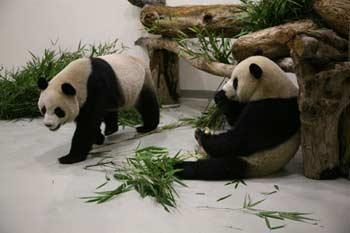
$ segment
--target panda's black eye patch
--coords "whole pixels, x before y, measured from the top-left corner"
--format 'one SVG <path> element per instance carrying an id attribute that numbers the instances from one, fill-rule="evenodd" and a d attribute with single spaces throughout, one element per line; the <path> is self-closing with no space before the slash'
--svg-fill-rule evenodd
<path id="1" fill-rule="evenodd" d="M 45 115 L 46 111 L 46 109 L 44 105 L 41 109 L 41 114 L 44 115 Z"/>
<path id="2" fill-rule="evenodd" d="M 234 78 L 233 82 L 233 86 L 234 90 L 237 90 L 238 86 L 238 79 L 236 78 Z"/>
<path id="3" fill-rule="evenodd" d="M 54 112 L 55 112 L 56 115 L 60 118 L 66 117 L 65 116 L 65 112 L 59 107 L 57 107 Z"/>

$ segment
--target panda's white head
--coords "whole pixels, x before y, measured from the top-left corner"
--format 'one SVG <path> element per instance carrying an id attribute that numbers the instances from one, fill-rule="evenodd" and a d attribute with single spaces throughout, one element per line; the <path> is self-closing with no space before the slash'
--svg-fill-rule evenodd
<path id="1" fill-rule="evenodd" d="M 61 125 L 74 120 L 78 116 L 79 112 L 79 104 L 77 100 L 75 88 L 71 84 L 67 83 L 62 83 L 58 89 L 55 85 L 51 86 L 43 77 L 38 80 L 38 86 L 41 91 L 40 97 L 38 102 L 38 106 L 41 113 L 44 117 L 44 124 L 52 131 L 59 129 Z"/>
<path id="2" fill-rule="evenodd" d="M 87 97 L 87 81 L 91 71 L 91 64 L 89 58 L 82 58 L 71 62 L 48 83 L 43 77 L 38 80 L 38 86 L 41 91 L 40 97 L 38 102 L 38 106 L 40 111 L 44 117 L 44 123 L 50 130 L 55 131 L 63 124 L 74 121 L 77 117 L 79 115 L 80 109 L 85 102 Z"/>
<path id="3" fill-rule="evenodd" d="M 262 56 L 253 56 L 244 60 L 237 65 L 233 71 L 230 80 L 221 88 L 224 90 L 227 97 L 242 102 L 246 102 L 263 99 L 272 98 L 289 98 L 297 95 L 298 91 L 297 87 L 289 80 L 284 71 L 281 70 L 280 67 L 271 60 Z"/>

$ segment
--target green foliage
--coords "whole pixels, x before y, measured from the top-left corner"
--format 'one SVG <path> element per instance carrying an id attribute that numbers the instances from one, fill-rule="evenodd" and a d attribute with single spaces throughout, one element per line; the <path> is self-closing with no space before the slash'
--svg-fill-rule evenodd
<path id="1" fill-rule="evenodd" d="M 114 198 L 123 193 L 131 190 L 135 190 L 140 194 L 142 198 L 148 197 L 153 197 L 157 202 L 163 206 L 166 211 L 169 211 L 169 207 L 176 207 L 176 199 L 177 193 L 174 188 L 174 184 L 178 184 L 182 186 L 187 186 L 176 177 L 173 175 L 180 170 L 174 168 L 174 164 L 182 160 L 178 157 L 179 153 L 173 157 L 168 157 L 168 151 L 166 148 L 158 147 L 151 147 L 153 146 L 140 149 L 136 149 L 135 156 L 134 158 L 128 158 L 125 164 L 121 166 L 115 166 L 114 178 L 122 182 L 116 189 L 110 191 L 96 192 L 97 195 L 92 197 L 83 197 L 89 202 L 103 203 Z"/>
<path id="2" fill-rule="evenodd" d="M 241 0 L 243 13 L 238 16 L 242 23 L 243 28 L 240 34 L 236 35 L 236 37 L 255 31 L 299 19 L 310 18 L 310 17 L 319 22 L 319 19 L 312 9 L 313 0 Z M 184 53 L 188 55 L 193 59 L 202 58 L 208 61 L 229 64 L 235 63 L 231 51 L 233 41 L 229 38 L 225 38 L 223 34 L 219 34 L 206 28 L 193 27 L 189 29 L 196 35 L 196 39 L 190 39 L 190 37 L 183 32 L 179 32 L 179 36 L 176 40 L 181 49 L 180 54 Z"/>
<path id="3" fill-rule="evenodd" d="M 137 125 L 142 124 L 142 120 L 140 115 L 135 108 L 126 108 L 128 109 L 124 109 L 118 113 L 118 121 L 119 125 L 125 128 L 125 126 L 133 127 Z"/>
<path id="4" fill-rule="evenodd" d="M 292 221 L 309 223 L 316 224 L 317 224 L 315 219 L 309 218 L 305 216 L 311 214 L 309 213 L 295 212 L 277 211 L 273 211 L 257 209 L 256 208 L 258 205 L 265 201 L 265 199 L 262 199 L 258 201 L 253 201 L 248 193 L 244 198 L 243 209 L 247 213 L 252 214 L 264 219 L 266 225 L 270 230 L 274 230 L 282 228 L 286 226 L 285 224 L 281 225 L 273 226 L 271 224 L 271 220 L 277 220 L 284 221 L 288 220 Z"/>
<path id="5" fill-rule="evenodd" d="M 52 43 L 53 47 L 45 50 L 41 56 L 38 56 L 31 53 L 31 58 L 22 68 L 15 70 L 0 69 L 0 119 L 7 120 L 26 117 L 31 118 L 39 116 L 40 114 L 37 107 L 37 101 L 40 93 L 37 87 L 37 81 L 39 77 L 43 77 L 49 80 L 53 77 L 72 61 L 82 57 L 97 56 L 124 51 L 125 46 L 119 44 L 117 39 L 113 41 L 96 45 L 85 45 L 79 44 L 76 50 L 70 51 L 61 49 L 56 43 Z"/>
<path id="6" fill-rule="evenodd" d="M 217 207 L 213 207 L 205 206 L 200 208 L 216 209 L 223 210 L 238 211 L 242 212 L 246 214 L 254 215 L 263 219 L 266 225 L 269 230 L 274 230 L 283 228 L 287 225 L 285 224 L 273 226 L 271 222 L 272 220 L 276 221 L 283 221 L 281 222 L 292 221 L 306 223 L 314 225 L 317 225 L 318 220 L 312 218 L 306 217 L 311 214 L 309 213 L 298 212 L 292 211 L 281 211 L 269 210 L 257 209 L 257 206 L 264 202 L 265 198 L 257 201 L 253 201 L 250 195 L 246 194 L 243 204 L 242 208 L 235 209 L 233 208 Z M 216 200 L 221 201 L 232 196 L 228 195 Z"/>
<path id="7" fill-rule="evenodd" d="M 144 29 L 147 33 L 154 34 L 158 34 L 158 32 L 162 30 L 160 26 L 159 27 L 159 22 L 157 20 L 150 26 L 145 26 Z"/>
<path id="8" fill-rule="evenodd" d="M 232 40 L 228 38 L 224 38 L 224 35 L 213 32 L 206 28 L 202 29 L 198 27 L 190 28 L 190 30 L 195 33 L 197 40 L 193 41 L 184 33 L 180 33 L 176 40 L 181 49 L 179 54 L 184 53 L 188 55 L 193 59 L 202 58 L 208 61 L 225 63 L 226 64 L 233 64 L 233 57 L 231 51 L 232 44 Z"/>
<path id="9" fill-rule="evenodd" d="M 223 114 L 221 112 L 216 105 L 211 105 L 207 110 L 202 113 L 202 115 L 196 118 L 184 118 L 179 120 L 196 128 L 204 128 L 208 127 L 208 128 L 216 130 L 217 129 L 222 129 L 225 123 L 225 118 Z"/>
<path id="10" fill-rule="evenodd" d="M 240 35 L 277 25 L 285 23 L 289 21 L 305 18 L 314 17 L 312 9 L 313 0 L 251 0 L 241 0 L 242 6 L 244 13 L 241 14 L 240 19 L 244 28 Z"/>

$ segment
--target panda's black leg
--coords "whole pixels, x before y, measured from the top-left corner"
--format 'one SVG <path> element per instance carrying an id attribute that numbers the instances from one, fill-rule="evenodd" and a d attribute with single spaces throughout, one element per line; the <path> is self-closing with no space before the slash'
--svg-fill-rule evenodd
<path id="1" fill-rule="evenodd" d="M 104 143 L 105 137 L 102 133 L 100 127 L 99 127 L 96 132 L 96 140 L 95 144 L 98 145 L 102 145 Z"/>
<path id="2" fill-rule="evenodd" d="M 179 169 L 182 170 L 174 174 L 178 177 L 182 179 L 210 180 L 220 180 L 240 178 L 245 178 L 247 173 L 247 167 L 248 165 L 246 161 L 238 157 L 226 157 L 222 158 L 212 158 L 195 161 L 183 161 L 175 164 L 175 169 Z"/>
<path id="3" fill-rule="evenodd" d="M 215 135 L 205 134 L 204 130 L 198 129 L 195 132 L 195 137 L 198 143 L 205 151 L 209 156 L 213 158 L 217 158 L 231 156 L 235 156 L 239 154 L 238 149 L 240 145 L 240 138 L 235 136 L 235 132 L 231 130 L 225 132 L 220 134 Z"/>
<path id="4" fill-rule="evenodd" d="M 225 115 L 228 122 L 231 126 L 233 126 L 244 108 L 247 104 L 228 99 L 223 90 L 222 90 L 218 92 L 217 92 L 214 98 L 214 100 L 217 106 L 221 112 Z"/>
<path id="5" fill-rule="evenodd" d="M 74 133 L 69 154 L 60 158 L 59 157 L 59 162 L 63 164 L 70 164 L 79 162 L 85 160 L 92 147 L 92 145 L 101 139 L 101 133 L 100 128 L 103 116 L 101 116 L 102 111 L 103 107 L 103 102 L 96 102 L 97 104 L 83 108 L 82 108 L 78 117 L 76 121 L 76 129 Z"/>
<path id="6" fill-rule="evenodd" d="M 152 89 L 144 87 L 141 92 L 138 101 L 136 105 L 136 109 L 138 110 L 142 117 L 143 122 L 143 126 L 137 127 L 137 132 L 141 133 L 145 133 L 153 130 L 156 129 L 159 123 L 160 114 L 158 101 L 155 93 Z"/>
<path id="7" fill-rule="evenodd" d="M 70 164 L 79 162 L 85 160 L 94 143 L 98 141 L 98 137 L 102 135 L 100 129 L 101 121 L 90 120 L 88 116 L 82 117 L 86 119 L 78 119 L 76 129 L 73 137 L 70 151 L 68 155 L 59 158 L 59 162 L 63 164 Z"/>
<path id="8" fill-rule="evenodd" d="M 118 111 L 114 111 L 112 112 L 107 112 L 107 113 L 104 118 L 104 120 L 106 127 L 104 133 L 107 137 L 108 136 L 118 131 Z"/>

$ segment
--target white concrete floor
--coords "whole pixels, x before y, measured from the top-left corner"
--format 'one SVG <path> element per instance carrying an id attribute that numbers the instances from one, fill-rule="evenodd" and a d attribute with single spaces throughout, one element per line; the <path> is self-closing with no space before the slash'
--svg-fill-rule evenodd
<path id="1" fill-rule="evenodd" d="M 300 154 L 293 159 L 284 171 L 271 177 L 246 180 L 247 186 L 240 186 L 237 190 L 232 186 L 225 186 L 225 182 L 187 181 L 188 188 L 179 187 L 178 209 L 168 213 L 151 199 L 143 199 L 134 191 L 125 194 L 109 202 L 100 205 L 84 203 L 79 197 L 91 195 L 97 186 L 106 180 L 103 172 L 89 171 L 82 169 L 86 165 L 91 164 L 101 159 L 96 157 L 77 164 L 65 166 L 58 164 L 57 158 L 67 153 L 74 127 L 73 123 L 52 134 L 42 124 L 41 119 L 30 121 L 0 122 L 0 154 L 1 158 L 0 169 L 0 233 L 87 233 L 103 232 L 134 233 L 167 233 L 174 232 L 178 233 L 263 232 L 269 232 L 262 218 L 236 211 L 228 211 L 197 208 L 201 206 L 240 208 L 246 193 L 250 194 L 255 201 L 265 197 L 259 193 L 272 191 L 275 184 L 281 188 L 278 193 L 266 197 L 260 208 L 270 210 L 310 212 L 312 217 L 320 220 L 318 225 L 291 222 L 276 232 L 307 232 L 350 233 L 350 182 L 344 179 L 329 181 L 313 181 L 303 177 Z M 193 150 L 196 144 L 193 135 L 193 129 L 184 127 L 168 132 L 148 136 L 139 140 L 107 146 L 99 150 L 113 150 L 108 154 L 118 156 L 118 152 L 134 149 L 140 141 L 144 145 L 166 146 L 174 153 L 179 150 Z M 173 122 L 180 117 L 198 114 L 195 109 L 204 104 L 187 101 L 180 109 L 169 109 L 162 112 L 162 122 Z M 110 141 L 117 141 L 135 134 L 131 128 L 120 132 L 110 138 Z M 216 202 L 217 199 L 232 193 L 231 197 L 221 202 Z M 105 189 L 116 187 L 117 181 L 105 187 Z M 120 159 L 124 159 L 126 155 L 120 155 Z"/>

